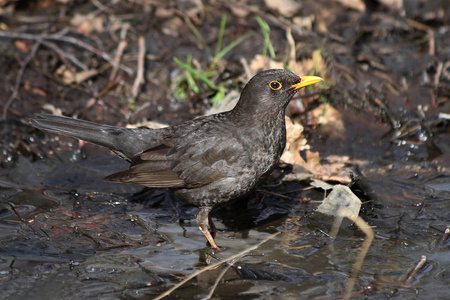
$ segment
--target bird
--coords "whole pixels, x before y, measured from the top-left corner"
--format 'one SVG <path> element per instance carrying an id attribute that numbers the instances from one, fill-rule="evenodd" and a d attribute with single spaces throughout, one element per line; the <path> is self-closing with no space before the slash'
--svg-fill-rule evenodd
<path id="1" fill-rule="evenodd" d="M 197 222 L 199 228 L 206 238 L 211 248 L 221 250 L 214 240 L 216 228 L 210 216 L 210 211 L 218 205 L 242 198 L 254 189 L 277 165 L 285 147 L 286 141 L 285 110 L 288 104 L 299 89 L 323 81 L 319 76 L 306 76 L 300 77 L 290 71 L 282 69 L 270 69 L 259 73 L 250 79 L 242 90 L 238 101 L 234 108 L 229 111 L 200 117 L 175 125 L 158 129 L 117 127 L 57 115 L 41 114 L 30 120 L 32 126 L 45 131 L 74 138 L 109 148 L 113 152 L 130 163 L 130 168 L 107 176 L 103 180 L 111 182 L 131 182 L 150 187 L 171 189 L 176 197 L 188 204 L 198 207 Z"/>

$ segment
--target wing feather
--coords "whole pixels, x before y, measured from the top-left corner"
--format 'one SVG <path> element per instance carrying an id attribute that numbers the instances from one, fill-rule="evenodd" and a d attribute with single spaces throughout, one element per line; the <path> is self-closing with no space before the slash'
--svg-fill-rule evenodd
<path id="1" fill-rule="evenodd" d="M 247 153 L 245 147 L 233 136 L 232 131 L 228 131 L 223 128 L 215 127 L 209 123 L 208 126 L 201 126 L 195 131 L 175 133 L 170 137 L 165 138 L 159 146 L 148 149 L 134 156 L 129 169 L 107 176 L 106 181 L 134 182 L 151 187 L 169 187 L 178 188 L 183 187 L 187 188 L 203 186 L 233 175 L 237 172 L 235 162 Z"/>

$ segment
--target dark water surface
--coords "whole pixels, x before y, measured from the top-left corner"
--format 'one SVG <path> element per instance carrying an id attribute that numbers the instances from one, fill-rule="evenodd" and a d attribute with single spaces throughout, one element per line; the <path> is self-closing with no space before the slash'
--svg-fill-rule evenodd
<path id="1" fill-rule="evenodd" d="M 75 159 L 70 152 L 66 157 L 34 163 L 21 159 L 15 169 L 1 173 L 0 250 L 0 299 L 10 299 L 153 298 L 208 263 L 227 258 L 256 244 L 275 232 L 281 233 L 234 263 L 225 274 L 214 293 L 214 298 L 229 299 L 233 298 L 256 299 L 261 297 L 334 299 L 343 293 L 355 258 L 365 235 L 347 221 L 333 243 L 328 235 L 333 219 L 313 211 L 319 203 L 299 201 L 300 199 L 321 200 L 325 196 L 321 190 L 303 190 L 308 184 L 297 182 L 263 186 L 259 192 L 238 203 L 217 209 L 213 215 L 219 231 L 215 240 L 224 250 L 211 256 L 211 250 L 205 246 L 205 238 L 198 229 L 195 220 L 196 210 L 175 199 L 165 190 L 152 190 L 133 185 L 105 183 L 101 181 L 102 176 L 121 168 L 121 161 L 111 156 L 99 156 L 86 159 Z M 450 219 L 450 176 L 418 177 L 400 177 L 407 163 L 391 170 L 391 176 L 366 176 L 366 183 L 379 197 L 363 204 L 361 216 L 373 227 L 376 235 L 356 282 L 355 298 L 445 299 L 449 292 L 450 240 L 440 241 Z M 207 294 L 226 265 L 201 274 L 174 292 L 169 299 L 198 298 Z M 408 279 L 409 275 L 423 254 L 427 257 L 427 263 L 416 275 Z M 281 198 L 264 192 L 288 195 Z"/>

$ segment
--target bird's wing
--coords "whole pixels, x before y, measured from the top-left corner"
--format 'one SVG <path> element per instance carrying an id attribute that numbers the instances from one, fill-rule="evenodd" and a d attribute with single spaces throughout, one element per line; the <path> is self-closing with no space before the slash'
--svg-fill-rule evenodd
<path id="1" fill-rule="evenodd" d="M 199 187 L 232 175 L 236 172 L 235 162 L 241 159 L 246 153 L 246 149 L 231 132 L 223 131 L 219 135 L 215 134 L 204 134 L 200 128 L 199 130 L 187 135 L 177 135 L 164 139 L 161 145 L 142 152 L 133 157 L 130 168 L 124 171 L 113 174 L 104 179 L 108 181 L 133 182 L 152 187 L 166 187 L 179 188 L 184 187 L 188 188 L 195 187 Z"/>

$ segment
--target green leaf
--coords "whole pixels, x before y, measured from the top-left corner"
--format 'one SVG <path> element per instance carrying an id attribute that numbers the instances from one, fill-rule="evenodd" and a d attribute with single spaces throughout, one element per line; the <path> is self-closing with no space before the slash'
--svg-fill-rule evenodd
<path id="1" fill-rule="evenodd" d="M 224 86 L 220 85 L 217 92 L 213 98 L 212 101 L 212 106 L 214 106 L 218 104 L 225 96 L 225 90 Z"/>
<path id="2" fill-rule="evenodd" d="M 217 60 L 220 58 L 217 58 L 217 57 L 220 51 L 223 39 L 226 23 L 227 15 L 225 12 L 222 16 L 220 28 L 218 39 L 216 47 L 215 58 L 213 59 Z"/>
<path id="3" fill-rule="evenodd" d="M 234 41 L 228 45 L 216 55 L 215 59 L 218 60 L 222 58 L 230 51 L 235 47 L 241 43 L 243 41 L 248 38 L 250 34 L 245 34 Z"/>

